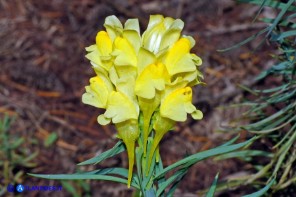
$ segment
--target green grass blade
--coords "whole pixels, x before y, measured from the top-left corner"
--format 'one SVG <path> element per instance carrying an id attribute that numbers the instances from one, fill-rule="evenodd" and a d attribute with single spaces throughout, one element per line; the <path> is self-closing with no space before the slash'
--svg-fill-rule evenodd
<path id="1" fill-rule="evenodd" d="M 296 34 L 296 30 L 289 30 L 291 31 L 287 31 L 280 34 L 277 38 L 278 41 L 283 40 L 283 39 L 291 36 L 295 36 Z"/>
<path id="2" fill-rule="evenodd" d="M 254 193 L 247 195 L 242 196 L 244 197 L 259 197 L 263 195 L 268 191 L 275 181 L 275 180 L 274 178 L 271 182 L 270 180 L 270 183 L 260 190 Z"/>
<path id="3" fill-rule="evenodd" d="M 240 136 L 240 134 L 238 134 L 238 135 L 225 143 L 220 146 L 220 147 L 223 146 L 227 146 L 231 145 L 235 142 L 237 141 Z"/>
<path id="4" fill-rule="evenodd" d="M 102 153 L 101 154 L 90 159 L 85 161 L 78 164 L 76 165 L 85 165 L 96 164 L 108 158 L 113 157 L 113 156 L 118 154 L 122 152 L 126 149 L 123 142 L 121 141 L 120 141 L 116 143 L 114 147 Z"/>
<path id="5" fill-rule="evenodd" d="M 217 185 L 218 178 L 219 176 L 219 172 L 215 177 L 215 178 L 209 190 L 206 195 L 206 197 L 214 197 L 214 195 Z"/>
<path id="6" fill-rule="evenodd" d="M 265 151 L 255 150 L 242 150 L 244 151 L 239 151 L 231 152 L 226 154 L 220 155 L 222 156 L 215 157 L 215 160 L 222 160 L 232 158 L 240 158 L 244 160 L 249 160 L 248 158 L 256 156 L 271 157 L 273 156 L 273 154 Z"/>
<path id="7" fill-rule="evenodd" d="M 258 11 L 252 22 L 253 24 L 255 22 L 262 11 L 265 5 L 266 1 L 267 0 L 263 0 L 263 2 L 262 2 Z"/>
<path id="8" fill-rule="evenodd" d="M 264 7 L 265 6 L 266 6 L 277 9 L 283 9 L 286 5 L 286 3 L 282 3 L 278 1 L 272 0 L 266 0 Z M 243 3 L 248 3 L 257 5 L 261 5 L 262 4 L 262 0 L 238 0 L 238 2 Z M 290 6 L 288 9 L 288 11 L 292 11 L 294 12 L 296 11 L 296 7 L 294 6 Z"/>
<path id="9" fill-rule="evenodd" d="M 275 19 L 269 29 L 268 33 L 267 33 L 266 37 L 270 35 L 270 34 L 278 24 L 284 15 L 288 10 L 288 8 L 293 4 L 291 3 L 295 2 L 295 0 L 289 0 L 287 4 L 283 5 L 280 12 Z"/>
<path id="10" fill-rule="evenodd" d="M 100 180 L 116 182 L 120 183 L 127 184 L 127 179 L 125 179 L 113 176 L 106 175 L 88 174 L 76 173 L 78 174 L 59 174 L 55 175 L 51 174 L 35 174 L 27 173 L 31 176 L 35 176 L 34 177 L 47 179 L 60 180 Z M 134 182 L 136 181 L 132 181 L 131 186 L 135 187 L 136 189 L 140 189 L 139 185 Z"/>
<path id="11" fill-rule="evenodd" d="M 180 180 L 184 177 L 188 170 L 188 167 L 187 169 L 183 169 L 178 171 L 164 182 L 161 187 L 158 188 L 157 192 L 157 196 L 160 196 L 161 192 L 162 194 L 166 188 L 171 184 L 178 179 Z"/>
<path id="12" fill-rule="evenodd" d="M 220 52 L 225 52 L 239 47 L 253 40 L 259 36 L 263 34 L 269 30 L 269 27 L 266 28 L 253 35 L 241 42 L 230 47 L 225 49 L 220 49 L 216 51 Z"/>

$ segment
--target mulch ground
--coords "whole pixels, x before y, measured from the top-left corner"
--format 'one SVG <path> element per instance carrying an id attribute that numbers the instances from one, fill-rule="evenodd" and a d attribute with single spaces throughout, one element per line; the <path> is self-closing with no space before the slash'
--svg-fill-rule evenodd
<path id="1" fill-rule="evenodd" d="M 184 34 L 191 35 L 198 41 L 193 51 L 203 59 L 202 69 L 206 86 L 194 89 L 194 103 L 204 112 L 205 116 L 203 120 L 195 122 L 190 119 L 186 122 L 177 125 L 176 129 L 165 137 L 161 145 L 161 152 L 165 152 L 163 159 L 166 166 L 188 155 L 211 148 L 223 143 L 234 135 L 217 131 L 228 124 L 229 120 L 239 116 L 243 110 L 239 109 L 226 110 L 217 107 L 240 101 L 243 95 L 237 84 L 253 85 L 253 77 L 271 63 L 266 50 L 267 44 L 260 48 L 254 53 L 250 52 L 257 48 L 257 40 L 232 51 L 221 53 L 216 49 L 223 49 L 241 41 L 264 27 L 262 23 L 250 24 L 259 7 L 247 5 L 239 5 L 230 0 L 212 0 L 211 2 L 204 0 L 168 0 L 164 1 L 156 0 L 148 1 L 124 0 L 102 1 L 88 0 L 45 1 L 33 0 L 22 1 L 16 0 L 0 0 L 0 114 L 2 118 L 5 113 L 16 118 L 10 129 L 12 135 L 25 137 L 26 141 L 22 148 L 30 155 L 38 150 L 38 156 L 34 160 L 36 167 L 32 168 L 17 167 L 17 170 L 33 173 L 72 173 L 78 170 L 77 164 L 113 146 L 116 142 L 114 128 L 110 126 L 101 127 L 96 121 L 97 115 L 104 111 L 82 104 L 81 97 L 90 77 L 94 75 L 89 63 L 84 56 L 86 53 L 84 48 L 94 43 L 96 33 L 102 29 L 105 17 L 113 14 L 119 17 L 123 22 L 129 18 L 140 18 L 141 28 L 146 27 L 150 14 L 160 13 L 164 15 L 182 19 L 185 23 Z M 230 160 L 217 163 L 211 160 L 207 160 L 193 167 L 180 186 L 178 192 L 182 196 L 196 194 L 199 190 L 204 189 L 210 185 L 216 173 L 220 172 L 221 178 L 234 174 L 247 172 L 248 166 L 237 160 Z M 78 182 L 71 182 L 76 188 L 79 196 L 127 196 L 133 193 L 126 186 L 108 182 L 94 181 L 85 181 L 91 186 L 91 191 L 87 192 Z M 79 169 L 90 170 L 99 167 L 127 166 L 127 159 L 124 153 L 97 166 L 88 166 Z M 20 182 L 29 185 L 60 185 L 60 182 L 37 179 L 24 175 Z M 30 192 L 27 196 L 73 196 L 64 189 L 63 192 L 47 193 Z M 53 132 L 57 133 L 58 139 L 54 144 L 48 147 L 44 145 L 44 141 Z M 261 14 L 273 14 L 270 10 L 266 10 Z M 230 196 L 240 195 L 240 193 L 234 192 Z M 247 135 L 241 135 L 241 140 L 245 139 Z"/>

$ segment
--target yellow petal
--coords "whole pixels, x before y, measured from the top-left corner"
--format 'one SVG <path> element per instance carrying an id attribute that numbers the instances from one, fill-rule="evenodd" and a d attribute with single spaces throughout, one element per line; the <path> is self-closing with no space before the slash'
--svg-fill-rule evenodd
<path id="1" fill-rule="evenodd" d="M 114 64 L 118 66 L 132 66 L 136 67 L 137 65 L 137 58 L 135 50 L 133 47 L 126 38 L 118 37 L 117 37 L 114 42 L 114 48 L 115 48 L 112 54 L 113 55 L 115 56 Z"/>
<path id="2" fill-rule="evenodd" d="M 184 22 L 182 20 L 178 19 L 177 19 L 167 25 L 169 25 L 166 32 L 165 33 L 161 42 L 159 50 L 160 51 L 164 49 L 173 45 L 180 37 L 181 32 L 184 26 Z"/>
<path id="3" fill-rule="evenodd" d="M 116 16 L 112 15 L 113 16 L 108 16 L 105 20 L 104 26 L 106 29 L 112 41 L 114 41 L 116 37 L 121 35 L 123 30 L 123 27 L 120 21 Z"/>
<path id="4" fill-rule="evenodd" d="M 132 76 L 127 77 L 118 79 L 116 86 L 116 90 L 119 92 L 123 93 L 124 95 L 128 97 L 128 98 L 133 104 L 136 109 L 136 110 L 139 115 L 139 107 L 136 96 L 134 92 L 135 82 L 135 78 Z"/>
<path id="5" fill-rule="evenodd" d="M 100 31 L 100 33 L 99 31 L 96 37 L 96 44 L 100 53 L 101 56 L 109 56 L 112 51 L 112 41 L 108 34 L 104 31 Z"/>
<path id="6" fill-rule="evenodd" d="M 155 63 L 156 59 L 155 55 L 151 52 L 142 47 L 139 49 L 138 58 L 138 62 L 137 60 L 138 64 L 137 66 L 138 68 L 138 74 L 141 74 L 144 69 L 149 65 Z"/>
<path id="7" fill-rule="evenodd" d="M 135 93 L 139 96 L 144 98 L 151 99 L 155 96 L 155 92 L 156 90 L 163 91 L 165 87 L 165 83 L 169 81 L 169 76 L 165 66 L 161 63 L 157 63 L 155 64 L 151 64 L 145 68 L 141 74 L 138 77 L 136 81 L 135 89 Z"/>
<path id="8" fill-rule="evenodd" d="M 143 34 L 142 39 L 143 37 L 143 47 L 156 54 L 162 50 L 170 46 L 179 39 L 180 35 L 181 32 L 184 26 L 184 25 L 183 21 L 179 19 L 175 20 L 173 18 L 167 17 L 165 18 L 161 15 L 151 15 L 150 18 L 149 23 L 147 29 Z"/>
<path id="9" fill-rule="evenodd" d="M 113 91 L 112 93 L 111 91 L 109 98 L 108 97 L 107 109 L 104 115 L 107 118 L 111 118 L 113 123 L 117 123 L 125 121 L 131 119 L 137 120 L 138 118 L 138 112 L 132 101 L 124 94 L 120 92 Z"/>
<path id="10" fill-rule="evenodd" d="M 137 53 L 141 45 L 141 41 L 140 30 L 139 23 L 138 19 L 128 19 L 125 24 L 125 25 L 123 33 L 123 37 L 127 39 L 131 44 Z"/>
<path id="11" fill-rule="evenodd" d="M 90 46 L 85 49 L 89 52 L 85 57 L 97 65 L 102 65 L 102 62 L 100 58 L 100 54 L 98 49 L 96 45 L 92 45 Z"/>
<path id="12" fill-rule="evenodd" d="M 106 125 L 110 123 L 111 121 L 111 119 L 109 118 L 107 118 L 102 114 L 98 116 L 97 120 L 100 125 Z"/>
<path id="13" fill-rule="evenodd" d="M 159 50 L 159 49 L 164 32 L 165 34 L 166 29 L 163 22 L 164 18 L 162 15 L 151 15 L 150 18 L 149 23 L 147 29 L 143 34 L 142 36 L 143 40 L 143 47 L 144 47 L 150 51 L 155 53 L 156 54 Z"/>
<path id="14" fill-rule="evenodd" d="M 170 75 L 171 76 L 172 76 L 178 73 L 189 72 L 195 71 L 196 70 L 196 66 L 194 61 L 193 60 L 193 56 L 189 53 L 191 46 L 190 40 L 186 38 L 180 38 L 182 39 L 178 40 L 168 52 L 166 56 L 165 55 L 164 63 L 166 66 Z"/>
<path id="15" fill-rule="evenodd" d="M 105 70 L 109 70 L 109 69 L 112 65 L 111 58 L 112 58 L 110 53 L 112 52 L 112 42 L 108 34 L 104 31 L 99 31 L 96 37 L 96 45 L 91 45 L 91 46 L 86 48 L 86 49 L 89 53 L 85 56 L 98 67 L 99 66 L 105 69 Z"/>

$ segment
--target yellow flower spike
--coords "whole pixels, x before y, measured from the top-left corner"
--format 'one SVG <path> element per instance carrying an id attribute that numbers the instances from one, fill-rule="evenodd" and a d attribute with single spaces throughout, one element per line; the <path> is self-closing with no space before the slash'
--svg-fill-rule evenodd
<path id="1" fill-rule="evenodd" d="M 146 156 L 147 149 L 147 145 L 149 134 L 150 136 L 149 127 L 151 122 L 151 118 L 154 112 L 158 107 L 160 103 L 160 94 L 158 93 L 156 93 L 155 97 L 152 99 L 148 99 L 140 97 L 138 99 L 140 108 L 143 114 L 143 137 L 144 143 L 143 141 L 144 156 Z"/>
<path id="2" fill-rule="evenodd" d="M 128 188 L 130 188 L 132 177 L 134 163 L 135 157 L 135 143 L 139 136 L 139 131 L 138 124 L 137 120 L 130 120 L 116 124 L 116 127 L 118 131 L 118 136 L 122 139 L 126 146 L 128 157 L 129 164 L 128 177 Z"/>
<path id="3" fill-rule="evenodd" d="M 196 110 L 195 106 L 191 103 L 192 101 L 192 89 L 189 87 L 184 87 L 186 88 L 177 89 L 165 97 L 160 106 L 160 115 L 163 117 L 171 119 L 175 121 L 185 121 L 187 118 L 187 113 L 190 113 L 194 119 L 202 119 L 203 115 L 201 111 L 197 110 Z"/>
<path id="4" fill-rule="evenodd" d="M 185 121 L 188 113 L 195 119 L 202 119 L 202 112 L 196 109 L 192 102 L 192 91 L 191 87 L 196 84 L 202 84 L 200 80 L 203 76 L 198 69 L 202 62 L 200 58 L 189 52 L 195 44 L 193 37 L 180 35 L 184 25 L 183 21 L 160 15 L 151 15 L 147 29 L 141 36 L 139 22 L 137 19 L 130 19 L 125 22 L 124 27 L 116 16 L 110 16 L 106 18 L 104 26 L 107 30 L 98 32 L 96 38 L 96 44 L 86 48 L 88 54 L 86 56 L 90 61 L 97 76 L 90 79 L 90 85 L 86 87 L 86 91 L 82 97 L 82 101 L 87 104 L 100 108 L 106 109 L 105 113 L 98 116 L 97 120 L 102 126 L 112 122 L 116 127 L 118 131 L 118 136 L 125 144 L 128 156 L 128 187 L 130 187 L 132 181 L 133 169 L 135 157 L 135 144 L 140 135 L 143 142 L 139 140 L 139 147 L 144 149 L 144 156 L 141 163 L 147 174 L 149 172 L 154 154 L 157 163 L 160 159 L 159 150 L 159 144 L 164 135 L 175 125 L 176 121 Z M 154 138 L 151 147 L 150 152 L 147 152 L 147 143 L 152 129 Z M 143 121 L 138 119 L 141 112 L 143 116 Z M 140 120 L 141 125 L 138 125 Z"/>
<path id="5" fill-rule="evenodd" d="M 184 23 L 179 19 L 175 20 L 169 17 L 164 18 L 162 15 L 151 15 L 150 18 L 149 23 L 147 29 L 143 34 L 142 38 L 144 47 L 155 54 L 169 46 L 179 39 L 181 30 L 183 29 Z"/>
<path id="6" fill-rule="evenodd" d="M 153 157 L 154 154 L 161 140 L 166 133 L 171 129 L 172 129 L 175 124 L 175 121 L 168 118 L 163 117 L 159 114 L 157 117 L 155 122 L 153 126 L 155 133 L 154 139 L 153 140 L 152 147 L 149 154 L 148 161 L 148 165 L 146 169 L 146 175 L 150 174 L 149 173 L 149 169 L 150 169 Z"/>
<path id="7" fill-rule="evenodd" d="M 97 76 L 90 79 L 90 86 L 86 86 L 86 93 L 83 94 L 82 98 L 82 102 L 99 108 L 105 108 L 107 103 L 107 100 L 109 96 L 109 94 L 112 90 L 113 89 L 112 86 L 108 80 L 103 78 L 103 79 L 98 76 Z"/>
<path id="8" fill-rule="evenodd" d="M 170 78 L 166 69 L 165 65 L 161 63 L 157 63 L 155 64 L 151 64 L 145 68 L 142 72 L 138 77 L 136 81 L 135 90 L 136 95 L 148 99 L 152 99 L 155 95 L 156 90 L 157 90 L 161 91 L 165 89 L 165 82 L 169 82 Z"/>
<path id="9" fill-rule="evenodd" d="M 193 56 L 193 55 L 189 53 L 191 48 L 191 43 L 189 39 L 187 38 L 181 38 L 170 48 L 164 58 L 164 63 L 167 67 L 168 73 L 169 71 L 170 76 L 172 76 L 179 73 L 188 72 L 192 72 L 196 70 L 196 65 L 195 61 L 197 56 Z"/>

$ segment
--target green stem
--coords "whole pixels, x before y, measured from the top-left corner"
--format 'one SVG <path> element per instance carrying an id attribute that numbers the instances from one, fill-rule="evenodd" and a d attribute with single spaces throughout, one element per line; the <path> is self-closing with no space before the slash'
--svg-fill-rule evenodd
<path id="1" fill-rule="evenodd" d="M 151 147 L 148 159 L 148 164 L 146 170 L 146 175 L 150 174 L 149 173 L 149 169 L 150 169 L 154 154 L 161 140 L 165 133 L 166 132 L 156 132 L 153 142 L 152 147 Z"/>

